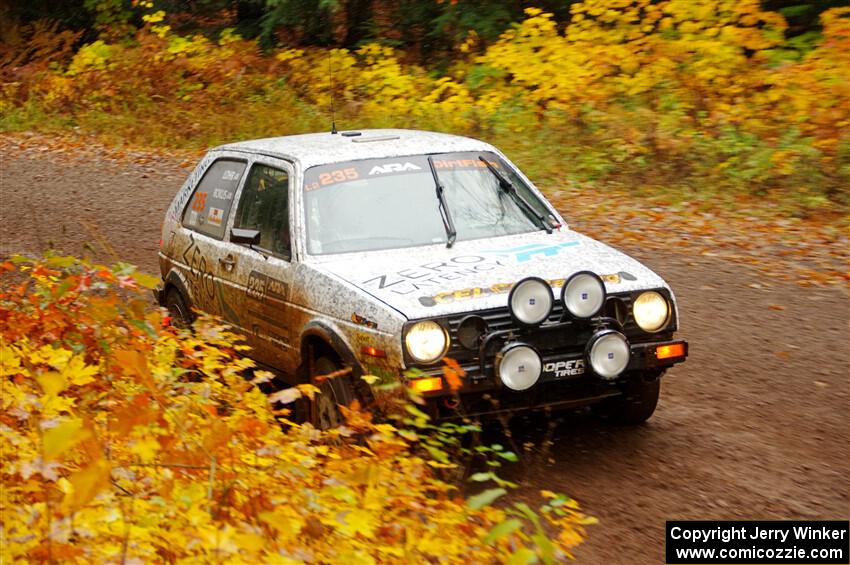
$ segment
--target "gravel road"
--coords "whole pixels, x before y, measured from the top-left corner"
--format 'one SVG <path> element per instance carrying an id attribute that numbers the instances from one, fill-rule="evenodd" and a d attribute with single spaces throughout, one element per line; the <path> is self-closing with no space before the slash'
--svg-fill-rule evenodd
<path id="1" fill-rule="evenodd" d="M 692 257 L 683 251 L 662 254 L 623 249 L 649 264 L 670 282 L 680 301 L 682 334 L 691 342 L 691 358 L 664 377 L 661 405 L 650 423 L 635 429 L 612 428 L 586 415 L 569 416 L 553 429 L 551 450 L 545 447 L 546 434 L 525 420 L 512 425 L 516 440 L 535 443 L 521 462 L 505 472 L 525 485 L 514 496 L 531 499 L 540 488 L 565 492 L 579 500 L 587 512 L 600 518 L 600 524 L 591 528 L 589 541 L 576 552 L 580 564 L 662 564 L 665 519 L 848 519 L 850 512 L 850 302 L 844 290 L 799 287 L 712 257 Z M 88 151 L 79 155 L 7 145 L 0 145 L 0 256 L 16 252 L 35 254 L 48 247 L 109 262 L 119 258 L 154 273 L 161 221 L 168 203 L 189 171 L 178 161 L 151 156 L 117 160 Z M 675 249 L 677 233 L 671 233 L 671 249 Z"/>

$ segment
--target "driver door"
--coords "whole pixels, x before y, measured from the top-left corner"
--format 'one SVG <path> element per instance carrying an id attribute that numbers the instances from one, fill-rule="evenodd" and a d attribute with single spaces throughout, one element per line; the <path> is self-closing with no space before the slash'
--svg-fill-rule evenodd
<path id="1" fill-rule="evenodd" d="M 261 158 L 252 163 L 238 200 L 231 228 L 259 231 L 259 242 L 253 245 L 231 243 L 229 261 L 225 266 L 223 277 L 234 294 L 233 302 L 239 305 L 239 324 L 253 349 L 250 356 L 262 363 L 288 373 L 292 371 L 297 356 L 293 344 L 293 336 L 297 336 L 297 329 L 291 327 L 291 313 L 290 294 L 293 275 L 290 208 L 293 173 L 291 165 L 285 161 Z"/>

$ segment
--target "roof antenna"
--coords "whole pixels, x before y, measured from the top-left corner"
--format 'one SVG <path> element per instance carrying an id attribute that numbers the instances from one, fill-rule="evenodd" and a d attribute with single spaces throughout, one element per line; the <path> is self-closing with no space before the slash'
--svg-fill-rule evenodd
<path id="1" fill-rule="evenodd" d="M 332 129 L 331 134 L 337 134 L 338 132 L 335 123 L 335 109 L 334 105 L 335 93 L 335 87 L 333 78 L 332 55 L 332 48 L 328 53 L 329 78 L 330 82 L 331 95 L 330 102 L 330 106 L 332 117 Z"/>

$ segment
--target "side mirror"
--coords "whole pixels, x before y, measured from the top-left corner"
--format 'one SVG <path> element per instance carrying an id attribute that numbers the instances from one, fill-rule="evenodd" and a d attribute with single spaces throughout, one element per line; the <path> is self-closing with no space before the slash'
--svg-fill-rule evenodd
<path id="1" fill-rule="evenodd" d="M 259 230 L 249 229 L 233 228 L 231 230 L 230 241 L 239 244 L 245 244 L 250 246 L 259 244 L 261 235 Z"/>

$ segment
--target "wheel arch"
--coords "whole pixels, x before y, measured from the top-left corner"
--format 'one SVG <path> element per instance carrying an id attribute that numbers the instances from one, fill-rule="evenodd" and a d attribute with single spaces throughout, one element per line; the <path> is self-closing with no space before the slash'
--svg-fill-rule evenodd
<path id="1" fill-rule="evenodd" d="M 307 323 L 301 335 L 300 344 L 300 353 L 299 380 L 304 383 L 308 377 L 307 368 L 311 355 L 316 355 L 317 350 L 333 355 L 342 365 L 352 366 L 352 377 L 357 378 L 364 374 L 363 368 L 351 347 L 341 335 L 339 331 L 330 324 L 320 320 L 314 320 Z"/>
<path id="2" fill-rule="evenodd" d="M 161 305 L 164 305 L 168 292 L 173 289 L 180 293 L 187 307 L 191 310 L 193 303 L 191 294 L 188 289 L 188 286 L 183 277 L 178 271 L 172 269 L 165 277 L 160 300 Z"/>

